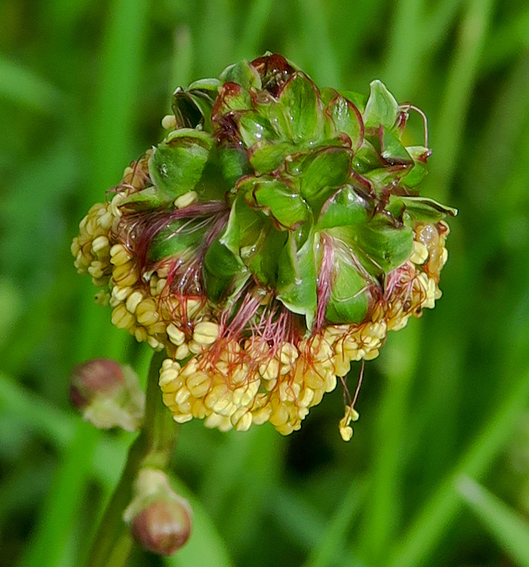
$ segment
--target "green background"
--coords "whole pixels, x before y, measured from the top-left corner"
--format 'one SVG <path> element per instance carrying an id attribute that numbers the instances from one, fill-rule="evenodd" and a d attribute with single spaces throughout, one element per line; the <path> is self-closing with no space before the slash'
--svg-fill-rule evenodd
<path id="1" fill-rule="evenodd" d="M 68 247 L 87 208 L 120 180 L 124 167 L 162 137 L 161 118 L 169 111 L 172 90 L 200 77 L 217 76 L 224 67 L 242 58 L 252 59 L 267 50 L 282 52 L 322 84 L 367 93 L 370 80 L 380 78 L 400 102 L 411 101 L 427 113 L 433 157 L 422 193 L 459 209 L 448 241 L 449 259 L 440 284 L 444 294 L 436 308 L 389 338 L 380 358 L 367 364 L 357 409 L 362 414 L 351 443 L 343 443 L 337 429 L 344 408 L 340 387 L 312 410 L 300 431 L 284 439 L 267 425 L 242 433 L 221 434 L 193 422 L 182 426 L 173 469 L 193 501 L 196 531 L 187 547 L 169 560 L 136 551 L 129 565 L 205 566 L 405 567 L 529 565 L 529 437 L 529 6 L 524 0 L 349 0 L 158 1 L 138 0 L 2 0 L 0 7 L 0 435 L 0 565 L 67 567 L 80 565 L 100 514 L 120 473 L 132 434 L 100 433 L 81 421 L 68 406 L 67 381 L 72 365 L 92 357 L 109 356 L 131 364 L 145 377 L 150 352 L 110 325 L 110 312 L 93 304 L 94 287 L 75 272 Z M 409 123 L 416 143 L 422 143 L 422 120 L 414 115 Z M 353 389 L 360 371 L 356 366 L 349 379 Z"/>

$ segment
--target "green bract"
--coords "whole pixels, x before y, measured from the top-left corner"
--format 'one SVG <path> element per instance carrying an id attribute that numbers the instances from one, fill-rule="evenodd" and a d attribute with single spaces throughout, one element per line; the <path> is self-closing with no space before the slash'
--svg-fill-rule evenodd
<path id="1" fill-rule="evenodd" d="M 389 272 L 404 264 L 413 253 L 414 229 L 417 222 L 436 222 L 456 212 L 431 200 L 419 197 L 416 188 L 424 176 L 430 150 L 422 146 L 405 146 L 403 140 L 409 107 L 401 107 L 380 80 L 372 81 L 369 96 L 317 87 L 308 76 L 279 55 L 268 54 L 250 63 L 243 61 L 226 69 L 219 79 L 203 80 L 175 92 L 173 110 L 177 125 L 153 151 L 148 166 L 152 186 L 131 195 L 125 202 L 131 208 L 169 210 L 173 202 L 194 191 L 187 214 L 172 215 L 153 236 L 148 255 L 150 262 L 178 256 L 183 262 L 201 246 L 203 290 L 212 304 L 223 309 L 236 301 L 244 285 L 253 285 L 274 296 L 291 311 L 304 317 L 309 331 L 316 321 L 334 324 L 354 324 L 364 321 L 375 293 Z M 203 205 L 214 202 L 225 217 L 217 232 L 210 231 Z"/>

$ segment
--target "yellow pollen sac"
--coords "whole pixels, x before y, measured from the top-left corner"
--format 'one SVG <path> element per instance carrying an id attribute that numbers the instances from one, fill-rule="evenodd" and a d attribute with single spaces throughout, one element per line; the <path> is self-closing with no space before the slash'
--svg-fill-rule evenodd
<path id="1" fill-rule="evenodd" d="M 136 327 L 134 330 L 134 335 L 137 341 L 140 342 L 145 342 L 147 339 L 148 334 L 147 333 L 146 329 L 143 327 Z"/>
<path id="2" fill-rule="evenodd" d="M 189 349 L 187 345 L 188 344 L 183 344 L 177 347 L 174 355 L 175 359 L 180 360 L 184 359 L 185 358 L 189 355 Z"/>
<path id="3" fill-rule="evenodd" d="M 271 359 L 268 364 L 259 366 L 259 372 L 265 380 L 272 380 L 278 377 L 279 373 L 279 362 L 275 359 Z"/>
<path id="4" fill-rule="evenodd" d="M 275 406 L 270 416 L 269 421 L 277 428 L 284 426 L 288 422 L 289 416 L 288 411 L 284 404 L 278 401 L 274 400 L 273 406 Z"/>
<path id="5" fill-rule="evenodd" d="M 217 428 L 221 431 L 225 432 L 230 430 L 233 427 L 229 418 L 230 417 L 223 416 L 213 413 L 208 416 L 205 421 L 205 426 L 211 428 Z"/>
<path id="6" fill-rule="evenodd" d="M 194 203 L 198 201 L 198 194 L 194 191 L 190 191 L 177 198 L 174 202 L 174 206 L 178 209 L 182 209 L 189 206 Z"/>
<path id="7" fill-rule="evenodd" d="M 298 351 L 295 346 L 290 343 L 286 343 L 282 346 L 281 351 L 280 360 L 282 364 L 293 364 L 296 359 L 297 359 L 299 355 Z"/>
<path id="8" fill-rule="evenodd" d="M 119 244 L 116 244 L 110 249 L 111 263 L 117 266 L 119 266 L 127 263 L 131 258 L 123 245 Z"/>
<path id="9" fill-rule="evenodd" d="M 270 405 L 265 406 L 252 412 L 253 419 L 253 423 L 257 425 L 263 424 L 269 420 L 271 413 L 272 409 Z"/>
<path id="10" fill-rule="evenodd" d="M 203 350 L 205 345 L 197 343 L 196 341 L 190 341 L 187 346 L 188 346 L 190 352 L 194 354 L 198 354 L 202 353 Z"/>
<path id="11" fill-rule="evenodd" d="M 210 379 L 206 373 L 202 372 L 198 372 L 193 375 L 187 379 L 186 383 L 187 387 L 196 398 L 201 398 L 207 394 L 210 388 Z"/>
<path id="12" fill-rule="evenodd" d="M 348 441 L 352 438 L 353 434 L 353 430 L 350 425 L 351 421 L 356 421 L 359 419 L 359 415 L 357 411 L 353 408 L 351 406 L 347 406 L 345 412 L 345 416 L 340 420 L 339 425 L 339 429 L 341 437 L 344 441 Z"/>
<path id="13" fill-rule="evenodd" d="M 146 299 L 139 304 L 136 309 L 136 314 L 137 320 L 139 324 L 147 326 L 157 322 L 159 318 L 159 314 L 156 309 L 156 305 L 154 299 Z"/>
<path id="14" fill-rule="evenodd" d="M 213 322 L 200 322 L 195 325 L 193 336 L 193 340 L 201 345 L 206 345 L 213 344 L 218 338 L 220 333 L 220 329 L 219 325 Z"/>
<path id="15" fill-rule="evenodd" d="M 308 408 L 311 404 L 312 401 L 314 397 L 314 392 L 311 388 L 307 387 L 305 387 L 298 401 L 299 405 L 302 407 Z"/>
<path id="16" fill-rule="evenodd" d="M 176 346 L 180 346 L 184 343 L 185 337 L 184 333 L 172 323 L 167 327 L 166 331 L 170 341 Z"/>
<path id="17" fill-rule="evenodd" d="M 126 309 L 124 305 L 120 304 L 113 311 L 111 320 L 114 325 L 119 328 L 126 329 L 130 328 L 134 323 L 134 319 L 133 315 L 129 313 Z"/>
<path id="18" fill-rule="evenodd" d="M 161 122 L 162 128 L 166 129 L 167 130 L 172 130 L 176 129 L 177 124 L 176 123 L 176 117 L 172 114 L 164 116 Z"/>
<path id="19" fill-rule="evenodd" d="M 136 309 L 143 299 L 143 294 L 139 291 L 135 291 L 128 296 L 126 303 L 126 307 L 129 312 L 133 314 L 135 313 Z"/>
<path id="20" fill-rule="evenodd" d="M 424 263 L 428 258 L 429 253 L 427 248 L 421 241 L 413 240 L 413 251 L 410 257 L 410 261 L 415 264 L 420 265 Z"/>
<path id="21" fill-rule="evenodd" d="M 100 227 L 104 230 L 108 230 L 112 226 L 113 218 L 113 217 L 110 212 L 109 212 L 105 209 L 98 212 L 98 223 Z"/>
<path id="22" fill-rule="evenodd" d="M 108 251 L 110 246 L 108 238 L 104 235 L 97 237 L 92 243 L 92 253 L 97 254 L 101 252 L 106 252 Z"/>
<path id="23" fill-rule="evenodd" d="M 185 413 L 183 414 L 179 414 L 173 415 L 173 420 L 178 423 L 182 424 L 190 421 L 193 419 L 193 415 L 190 413 Z"/>
<path id="24" fill-rule="evenodd" d="M 187 388 L 183 387 L 176 392 L 174 399 L 175 401 L 178 405 L 182 404 L 187 401 L 191 393 Z"/>
<path id="25" fill-rule="evenodd" d="M 231 416 L 230 421 L 237 431 L 247 431 L 252 424 L 252 414 L 244 408 L 240 408 Z"/>

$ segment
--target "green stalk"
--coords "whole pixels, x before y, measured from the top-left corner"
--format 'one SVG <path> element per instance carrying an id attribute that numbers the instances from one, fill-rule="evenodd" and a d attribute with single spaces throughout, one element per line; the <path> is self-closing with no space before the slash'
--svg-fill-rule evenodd
<path id="1" fill-rule="evenodd" d="M 129 528 L 123 520 L 124 511 L 131 501 L 133 484 L 140 469 L 147 466 L 165 469 L 168 465 L 175 446 L 177 427 L 169 412 L 163 403 L 158 383 L 158 376 L 161 363 L 165 357 L 165 353 L 155 353 L 151 362 L 147 385 L 144 427 L 136 440 L 131 447 L 125 469 L 114 493 L 104 513 L 95 537 L 93 545 L 86 563 L 86 567 L 123 567 L 134 545 Z"/>

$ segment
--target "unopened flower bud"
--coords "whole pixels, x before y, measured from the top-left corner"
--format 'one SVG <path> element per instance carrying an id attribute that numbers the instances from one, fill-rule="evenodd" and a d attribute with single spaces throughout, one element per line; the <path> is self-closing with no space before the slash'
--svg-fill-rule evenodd
<path id="1" fill-rule="evenodd" d="M 137 430 L 143 417 L 144 405 L 144 395 L 138 383 L 137 377 L 130 367 L 123 366 L 110 359 L 101 358 L 91 360 L 76 366 L 72 371 L 70 383 L 70 399 L 73 405 L 80 410 L 85 420 L 90 422 L 97 427 L 105 429 L 115 427 L 120 427 L 128 431 Z"/>
<path id="2" fill-rule="evenodd" d="M 125 512 L 124 518 L 130 525 L 133 537 L 143 547 L 153 553 L 166 556 L 172 555 L 186 543 L 190 535 L 192 514 L 191 509 L 187 501 L 173 491 L 165 474 L 161 471 L 154 469 L 145 469 L 139 472 L 135 487 L 135 497 Z"/>

